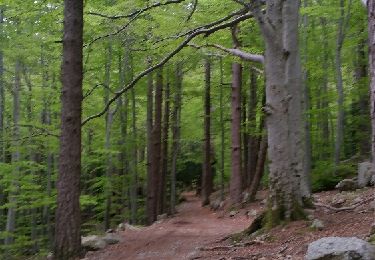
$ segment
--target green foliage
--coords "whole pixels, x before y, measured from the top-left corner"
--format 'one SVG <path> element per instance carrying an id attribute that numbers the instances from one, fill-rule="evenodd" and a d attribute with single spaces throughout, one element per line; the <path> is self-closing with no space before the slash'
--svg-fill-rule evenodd
<path id="1" fill-rule="evenodd" d="M 329 190 L 333 190 L 337 183 L 346 178 L 353 177 L 356 175 L 356 166 L 352 164 L 341 164 L 335 167 L 332 162 L 322 161 L 315 166 L 312 172 L 312 187 L 314 192 Z"/>

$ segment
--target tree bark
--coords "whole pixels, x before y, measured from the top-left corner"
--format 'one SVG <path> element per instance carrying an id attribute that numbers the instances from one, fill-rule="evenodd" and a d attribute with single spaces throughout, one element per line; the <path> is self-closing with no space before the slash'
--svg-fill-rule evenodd
<path id="1" fill-rule="evenodd" d="M 266 226 L 271 227 L 277 225 L 283 220 L 288 221 L 302 218 L 302 198 L 300 192 L 300 179 L 303 173 L 303 159 L 305 155 L 303 142 L 302 93 L 302 80 L 298 41 L 299 1 L 289 0 L 272 0 L 266 2 L 266 11 L 264 15 L 259 8 L 255 14 L 262 31 L 266 45 L 265 61 L 267 102 L 264 110 L 267 115 L 268 153 L 270 174 L 269 179 L 269 192 L 268 209 L 266 219 Z"/>
<path id="2" fill-rule="evenodd" d="M 81 236 L 80 227 L 81 219 L 79 199 L 80 195 L 81 152 L 81 126 L 82 104 L 83 97 L 82 92 L 83 67 L 82 60 L 83 34 L 83 0 L 64 0 L 64 19 L 63 53 L 62 70 L 62 93 L 61 100 L 62 104 L 61 119 L 60 153 L 59 160 L 59 174 L 57 184 L 57 205 L 55 221 L 55 244 L 54 257 L 57 259 L 74 259 L 80 256 L 81 250 Z"/>
<path id="3" fill-rule="evenodd" d="M 250 132 L 255 131 L 257 125 L 256 118 L 257 94 L 257 78 L 255 70 L 251 68 L 250 71 L 250 88 L 249 92 L 248 113 L 248 123 Z M 259 138 L 253 134 L 249 134 L 248 145 L 249 149 L 248 156 L 248 166 L 246 170 L 247 180 L 246 187 L 251 187 L 252 182 L 255 175 L 256 169 L 259 150 Z"/>
<path id="4" fill-rule="evenodd" d="M 112 172 L 113 168 L 112 161 L 112 156 L 110 151 L 111 145 L 111 130 L 113 122 L 114 111 L 110 109 L 107 111 L 105 119 L 105 141 L 104 148 L 107 153 L 106 160 L 106 172 L 105 193 L 106 199 L 105 203 L 104 222 L 104 232 L 110 228 L 110 219 L 112 203 Z M 109 97 L 111 69 L 112 61 L 112 45 L 111 38 L 108 47 L 105 68 L 105 73 L 104 77 L 105 79 L 104 86 L 105 84 L 104 97 L 104 105 L 108 102 Z"/>
<path id="5" fill-rule="evenodd" d="M 160 196 L 159 200 L 161 204 L 159 205 L 158 214 L 162 214 L 166 212 L 166 184 L 168 169 L 168 145 L 169 129 L 170 107 L 170 82 L 168 81 L 165 86 L 165 95 L 163 121 L 162 137 L 161 158 L 161 191 L 159 195 Z"/>
<path id="6" fill-rule="evenodd" d="M 368 0 L 367 4 L 368 12 L 368 21 L 369 43 L 369 55 L 370 77 L 370 96 L 371 110 L 370 114 L 371 118 L 371 126 L 372 130 L 371 139 L 371 157 L 374 170 L 375 168 L 375 0 Z"/>
<path id="7" fill-rule="evenodd" d="M 183 78 L 182 69 L 182 65 L 179 61 L 176 66 L 175 76 L 176 80 L 175 86 L 174 101 L 174 106 L 172 116 L 172 141 L 173 139 L 172 148 L 172 154 L 171 177 L 171 193 L 170 212 L 172 215 L 176 213 L 175 207 L 176 205 L 176 182 L 177 166 L 177 162 L 180 146 L 180 124 L 181 106 L 182 84 Z"/>
<path id="8" fill-rule="evenodd" d="M 152 130 L 152 137 L 151 162 L 151 178 L 149 181 L 147 199 L 147 220 L 148 224 L 152 224 L 157 218 L 157 211 L 159 203 L 158 198 L 159 198 L 160 186 L 160 174 L 161 142 L 161 132 L 162 110 L 162 104 L 163 96 L 162 98 L 163 82 L 163 72 L 160 68 L 157 73 L 157 79 L 155 93 L 155 109 L 154 122 Z"/>
<path id="9" fill-rule="evenodd" d="M 232 204 L 238 204 L 242 202 L 242 185 L 241 162 L 241 97 L 242 75 L 242 65 L 238 63 L 232 63 L 232 88 L 231 111 L 232 118 L 231 123 L 231 143 L 232 148 L 231 153 L 231 168 L 230 191 L 230 199 Z"/>
<path id="10" fill-rule="evenodd" d="M 221 201 L 224 201 L 224 183 L 225 157 L 225 132 L 224 111 L 224 80 L 223 61 L 221 57 L 220 60 L 220 95 L 219 99 L 220 113 L 220 144 L 221 142 L 220 149 L 220 197 Z"/>
<path id="11" fill-rule="evenodd" d="M 206 58 L 205 63 L 205 85 L 204 108 L 204 140 L 203 149 L 203 170 L 201 188 L 201 194 L 202 206 L 209 205 L 209 197 L 212 192 L 213 180 L 212 176 L 211 157 L 211 98 L 210 94 L 211 84 L 211 64 L 209 58 Z"/>

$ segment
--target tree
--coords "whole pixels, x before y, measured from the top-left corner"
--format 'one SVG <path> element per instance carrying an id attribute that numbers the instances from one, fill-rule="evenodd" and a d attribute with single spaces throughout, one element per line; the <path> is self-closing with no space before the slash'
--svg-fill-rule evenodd
<path id="1" fill-rule="evenodd" d="M 211 94 L 210 96 L 211 88 L 211 62 L 208 57 L 205 60 L 205 77 L 204 112 L 204 133 L 203 166 L 202 177 L 201 190 L 202 206 L 208 205 L 210 201 L 209 202 L 209 197 L 212 192 L 213 186 L 212 168 L 211 161 L 212 148 L 211 145 Z"/>
<path id="2" fill-rule="evenodd" d="M 266 2 L 266 13 L 262 13 L 260 0 L 254 8 L 256 18 L 261 29 L 265 44 L 266 100 L 264 109 L 267 116 L 266 120 L 267 124 L 268 141 L 269 175 L 270 191 L 268 204 L 267 225 L 272 226 L 277 225 L 282 220 L 290 221 L 301 218 L 302 198 L 300 188 L 300 178 L 304 172 L 302 163 L 304 158 L 302 122 L 302 80 L 298 41 L 299 1 L 285 0 L 272 0 Z"/>
<path id="3" fill-rule="evenodd" d="M 82 92 L 83 68 L 83 54 L 82 50 L 83 44 L 83 1 L 78 0 L 64 0 L 64 25 L 63 48 L 63 57 L 61 73 L 61 80 L 63 88 L 61 98 L 62 105 L 61 118 L 61 129 L 59 163 L 59 174 L 57 184 L 57 206 L 55 219 L 55 238 L 54 257 L 57 259 L 75 259 L 81 254 L 81 217 L 79 200 L 80 196 L 81 152 L 81 126 L 82 104 L 83 95 Z"/>

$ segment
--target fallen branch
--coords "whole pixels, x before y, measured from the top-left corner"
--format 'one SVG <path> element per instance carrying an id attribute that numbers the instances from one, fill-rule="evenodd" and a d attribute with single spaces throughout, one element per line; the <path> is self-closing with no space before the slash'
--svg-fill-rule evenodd
<path id="1" fill-rule="evenodd" d="M 337 212 L 344 211 L 353 210 L 358 207 L 372 200 L 374 200 L 374 197 L 370 197 L 362 201 L 351 206 L 345 207 L 340 207 L 340 208 L 327 205 L 319 203 L 314 203 L 314 206 L 317 207 L 321 207 Z"/>

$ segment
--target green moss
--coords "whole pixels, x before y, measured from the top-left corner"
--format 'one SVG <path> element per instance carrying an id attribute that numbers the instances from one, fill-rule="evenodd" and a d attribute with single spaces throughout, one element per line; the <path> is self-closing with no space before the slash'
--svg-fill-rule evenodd
<path id="1" fill-rule="evenodd" d="M 375 244 L 375 234 L 374 234 L 370 236 L 369 243 L 373 244 L 374 246 Z"/>

